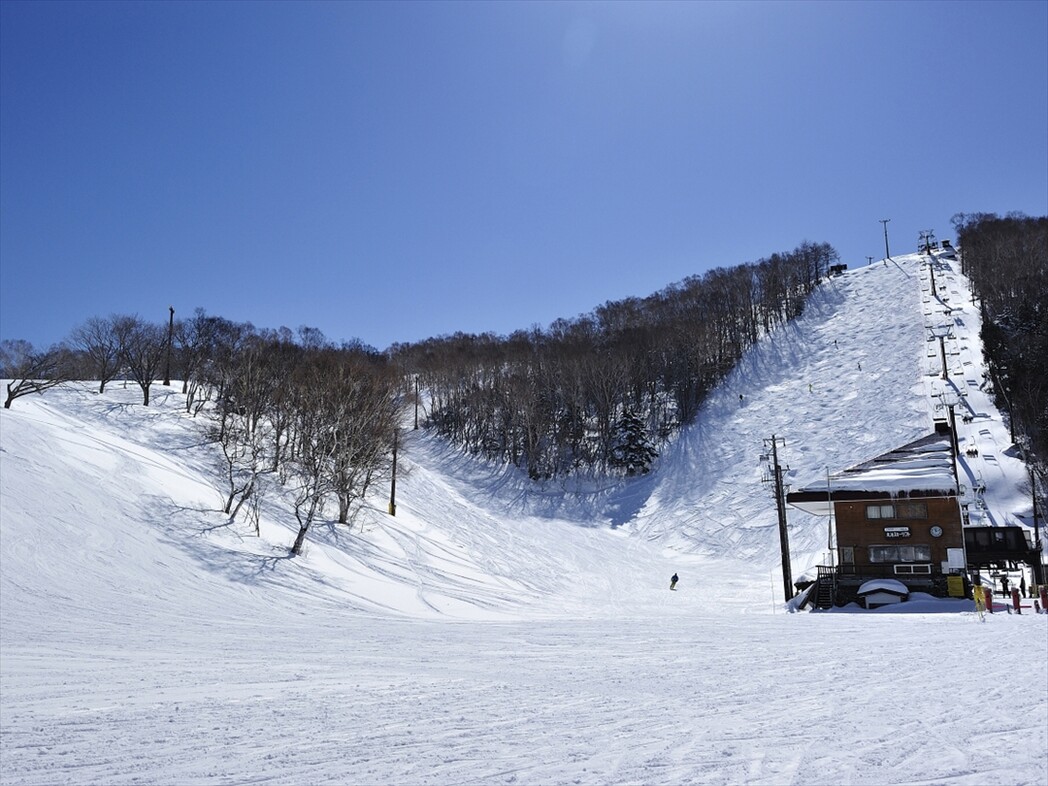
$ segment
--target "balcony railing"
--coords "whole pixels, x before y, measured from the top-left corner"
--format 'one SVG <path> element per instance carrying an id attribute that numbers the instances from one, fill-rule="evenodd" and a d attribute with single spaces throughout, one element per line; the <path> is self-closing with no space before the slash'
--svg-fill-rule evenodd
<path id="1" fill-rule="evenodd" d="M 837 577 L 888 578 L 893 578 L 904 580 L 938 578 L 944 575 L 941 567 L 933 563 L 888 563 L 875 565 L 857 565 L 851 564 L 839 566 L 835 569 L 827 567 L 827 570 L 835 570 Z M 820 567 L 820 577 L 824 569 Z"/>

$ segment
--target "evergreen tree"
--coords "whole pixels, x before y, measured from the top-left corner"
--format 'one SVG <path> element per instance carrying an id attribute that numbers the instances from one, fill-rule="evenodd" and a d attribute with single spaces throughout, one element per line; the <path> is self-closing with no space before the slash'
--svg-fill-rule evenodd
<path id="1" fill-rule="evenodd" d="M 627 409 L 616 424 L 610 462 L 613 467 L 624 469 L 628 476 L 648 473 L 658 453 L 649 441 L 647 430 L 640 418 L 633 410 Z"/>

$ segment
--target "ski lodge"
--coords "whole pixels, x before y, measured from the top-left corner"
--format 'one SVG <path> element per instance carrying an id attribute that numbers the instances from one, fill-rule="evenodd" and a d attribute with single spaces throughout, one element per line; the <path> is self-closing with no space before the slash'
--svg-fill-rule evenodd
<path id="1" fill-rule="evenodd" d="M 813 514 L 831 516 L 835 550 L 835 565 L 820 567 L 816 585 L 808 597 L 820 608 L 857 602 L 869 604 L 863 585 L 882 587 L 887 579 L 904 586 L 908 592 L 918 591 L 941 597 L 967 595 L 965 541 L 954 466 L 953 448 L 948 427 L 940 427 L 936 432 L 853 467 L 830 475 L 824 483 L 786 494 L 786 504 Z"/>

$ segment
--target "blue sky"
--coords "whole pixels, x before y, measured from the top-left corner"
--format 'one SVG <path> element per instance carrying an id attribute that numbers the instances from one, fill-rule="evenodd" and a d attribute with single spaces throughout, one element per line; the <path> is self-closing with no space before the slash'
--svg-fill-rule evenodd
<path id="1" fill-rule="evenodd" d="M 961 211 L 1048 213 L 1048 2 L 347 3 L 5 2 L 0 3 L 0 337 L 50 344 L 90 317 L 129 312 L 164 322 L 169 304 L 182 317 L 196 309 L 264 327 L 317 326 L 332 340 L 358 338 L 379 348 L 457 331 L 506 333 L 585 312 L 606 301 L 645 295 L 692 274 L 758 259 L 806 240 L 831 242 L 852 268 L 884 255 L 881 218 L 885 217 L 893 254 L 914 251 L 921 229 L 951 238 L 950 216 Z"/>

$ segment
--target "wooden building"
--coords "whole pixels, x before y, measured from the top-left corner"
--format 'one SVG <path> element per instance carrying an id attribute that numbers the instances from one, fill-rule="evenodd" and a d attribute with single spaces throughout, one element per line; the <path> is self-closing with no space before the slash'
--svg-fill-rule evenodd
<path id="1" fill-rule="evenodd" d="M 965 541 L 949 431 L 939 431 L 851 468 L 830 475 L 827 481 L 787 494 L 787 504 L 813 514 L 832 516 L 835 545 L 835 564 L 820 569 L 816 595 L 823 607 L 831 601 L 838 606 L 858 599 L 860 585 L 875 578 L 900 580 L 909 590 L 941 596 L 966 594 Z"/>

